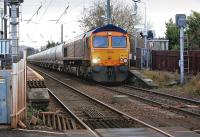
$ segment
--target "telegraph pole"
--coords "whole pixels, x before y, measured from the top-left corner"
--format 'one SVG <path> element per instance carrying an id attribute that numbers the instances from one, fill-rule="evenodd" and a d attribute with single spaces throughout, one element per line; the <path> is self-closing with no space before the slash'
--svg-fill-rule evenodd
<path id="1" fill-rule="evenodd" d="M 106 13 L 107 17 L 107 24 L 110 24 L 111 22 L 111 11 L 110 0 L 107 0 L 107 9 Z"/>

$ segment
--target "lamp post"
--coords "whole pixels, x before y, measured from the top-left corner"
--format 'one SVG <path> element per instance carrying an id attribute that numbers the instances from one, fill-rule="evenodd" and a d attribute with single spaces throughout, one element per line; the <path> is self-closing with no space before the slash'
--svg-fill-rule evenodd
<path id="1" fill-rule="evenodd" d="M 136 56 L 137 42 L 137 36 L 136 32 L 137 34 L 136 29 L 134 25 L 134 43 L 133 47 L 134 51 L 132 54 L 134 54 L 134 60 L 136 60 Z M 138 7 L 137 3 L 141 1 L 139 0 L 131 0 L 133 1 L 135 5 L 134 4 L 134 9 L 135 21 L 137 16 L 137 11 Z"/>
<path id="2" fill-rule="evenodd" d="M 146 7 L 146 3 L 141 1 L 142 0 L 132 0 L 135 4 L 135 12 L 137 15 L 137 3 L 143 3 L 144 4 L 145 12 L 144 10 L 145 14 L 144 27 L 144 35 L 143 33 L 144 37 L 144 47 L 146 51 L 147 49 L 147 20 Z M 145 58 L 146 62 L 146 66 L 148 69 L 149 65 L 149 60 L 148 53 L 149 55 L 148 51 L 145 52 L 146 54 Z M 135 48 L 136 50 L 136 47 Z"/>
<path id="3" fill-rule="evenodd" d="M 135 11 L 135 15 L 137 15 L 137 6 L 138 8 L 137 3 L 143 3 L 145 7 L 144 6 L 145 10 L 145 14 L 144 27 L 144 36 L 145 38 L 144 43 L 144 47 L 147 48 L 147 20 L 146 7 L 146 3 L 141 1 L 142 0 L 132 0 L 135 4 L 135 9 L 134 9 Z"/>

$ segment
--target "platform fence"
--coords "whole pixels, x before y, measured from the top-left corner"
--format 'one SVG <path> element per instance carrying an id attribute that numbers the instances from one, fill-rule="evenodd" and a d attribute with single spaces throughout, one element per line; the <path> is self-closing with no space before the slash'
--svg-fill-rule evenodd
<path id="1" fill-rule="evenodd" d="M 26 119 L 26 78 L 26 70 L 27 72 L 26 63 L 26 51 L 24 51 L 24 58 L 22 59 L 17 63 L 13 63 L 12 66 L 13 73 L 12 74 L 12 82 L 11 99 L 11 128 L 17 128 L 18 123 Z"/>
<path id="2" fill-rule="evenodd" d="M 179 66 L 180 52 L 178 51 L 152 51 L 152 68 L 150 69 L 155 70 L 168 71 L 175 72 L 179 72 Z M 185 58 L 185 56 L 184 56 L 184 60 L 188 60 L 189 66 L 188 65 L 189 70 L 189 74 L 196 74 L 200 73 L 200 51 L 189 51 L 187 57 L 188 59 Z M 184 63 L 186 64 L 185 61 Z"/>

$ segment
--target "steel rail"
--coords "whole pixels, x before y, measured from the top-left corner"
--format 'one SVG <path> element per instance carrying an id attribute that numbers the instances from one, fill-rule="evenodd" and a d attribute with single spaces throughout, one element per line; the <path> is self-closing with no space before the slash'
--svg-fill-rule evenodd
<path id="1" fill-rule="evenodd" d="M 50 89 L 48 89 L 49 93 L 64 107 L 71 115 L 72 116 L 84 127 L 88 130 L 94 135 L 96 136 L 94 137 L 102 137 L 98 135 L 88 126 L 80 119 L 64 104 Z"/>
<path id="2" fill-rule="evenodd" d="M 118 90 L 103 86 L 104 85 L 98 85 L 106 89 L 111 90 L 114 92 L 115 92 L 126 95 L 130 97 L 135 98 L 139 100 L 144 102 L 153 104 L 157 106 L 160 106 L 165 109 L 174 111 L 179 112 L 183 113 L 181 114 L 186 114 L 198 117 L 199 118 L 200 118 L 200 114 L 195 113 L 185 110 L 176 108 L 176 107 L 171 106 L 161 103 L 157 101 L 152 100 L 143 98 L 139 96 L 131 94 L 132 93 L 126 93 Z"/>
<path id="3" fill-rule="evenodd" d="M 133 89 L 138 90 L 145 92 L 148 92 L 153 94 L 158 95 L 165 97 L 167 97 L 175 99 L 182 101 L 188 102 L 191 103 L 198 105 L 200 105 L 200 101 L 186 98 L 182 97 L 180 97 L 168 94 L 164 93 L 161 93 L 154 91 L 141 88 L 135 87 L 129 85 L 125 85 L 125 87 Z"/>
<path id="4" fill-rule="evenodd" d="M 35 69 L 41 73 L 42 73 L 47 76 L 56 81 L 71 89 L 80 94 L 98 103 L 111 110 L 121 115 L 131 119 L 143 125 L 156 131 L 168 137 L 174 137 L 174 136 L 164 131 L 149 124 L 142 121 L 127 114 L 116 109 L 111 106 L 110 106 L 107 104 L 100 101 L 95 98 L 88 95 L 75 88 L 70 85 L 65 83 L 60 80 L 59 80 L 52 76 L 42 71 L 37 68 L 33 68 Z M 95 135 L 99 136 L 96 134 L 95 134 Z M 62 104 L 64 105 L 63 102 Z M 93 132 L 94 134 L 94 131 Z"/>

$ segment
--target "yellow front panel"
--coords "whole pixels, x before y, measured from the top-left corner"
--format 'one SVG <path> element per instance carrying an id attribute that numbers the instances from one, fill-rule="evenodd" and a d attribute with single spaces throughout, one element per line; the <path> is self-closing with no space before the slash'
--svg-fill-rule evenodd
<path id="1" fill-rule="evenodd" d="M 127 65 L 128 63 L 129 62 L 125 63 L 120 60 L 123 59 L 128 59 L 129 51 L 128 49 L 92 49 L 92 50 L 91 54 L 92 53 L 91 57 L 93 62 L 93 65 L 104 66 L 112 66 Z M 94 62 L 94 60 L 97 60 L 97 62 Z"/>
<path id="2" fill-rule="evenodd" d="M 128 65 L 129 56 L 130 46 L 129 38 L 127 34 L 125 34 L 118 32 L 102 32 L 92 35 L 91 40 L 91 57 L 90 57 L 92 64 L 92 66 L 113 66 Z M 94 35 L 95 36 L 107 36 L 109 39 L 108 47 L 104 48 L 94 48 L 92 43 Z M 113 48 L 111 44 L 112 43 L 111 40 L 112 36 L 125 36 L 127 39 L 127 46 L 123 48 Z M 125 58 L 127 61 L 128 62 L 124 62 Z"/>

